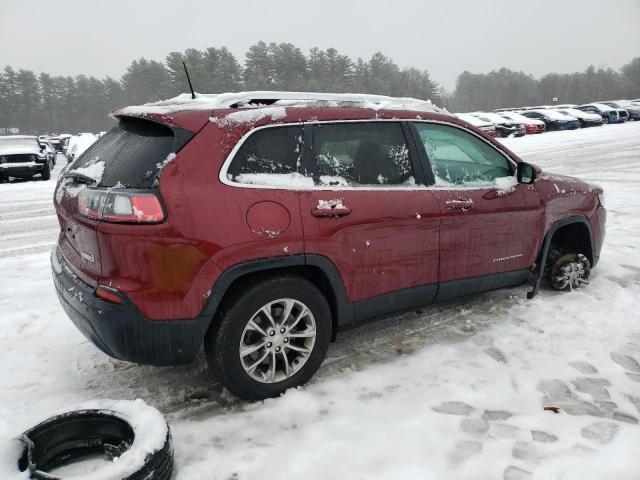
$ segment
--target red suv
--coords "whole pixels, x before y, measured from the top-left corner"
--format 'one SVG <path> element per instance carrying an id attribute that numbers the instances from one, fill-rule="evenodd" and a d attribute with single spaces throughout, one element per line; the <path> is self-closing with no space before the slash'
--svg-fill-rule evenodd
<path id="1" fill-rule="evenodd" d="M 543 173 L 473 126 L 423 101 L 375 96 L 252 92 L 171 100 L 113 112 L 119 123 L 68 167 L 58 184 L 54 200 L 62 232 L 51 258 L 57 292 L 64 309 L 83 334 L 109 356 L 142 364 L 169 365 L 191 362 L 203 344 L 208 362 L 229 391 L 252 400 L 274 396 L 311 379 L 340 328 L 430 303 L 530 282 L 533 296 L 543 280 L 557 290 L 569 290 L 583 285 L 601 251 L 606 213 L 600 188 L 573 178 Z"/>

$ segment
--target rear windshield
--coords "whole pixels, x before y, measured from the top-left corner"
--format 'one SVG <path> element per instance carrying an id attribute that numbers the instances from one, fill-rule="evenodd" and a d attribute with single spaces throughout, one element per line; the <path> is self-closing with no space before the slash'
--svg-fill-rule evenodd
<path id="1" fill-rule="evenodd" d="M 181 131 L 178 139 L 171 128 L 148 120 L 133 118 L 121 118 L 118 125 L 113 128 L 100 138 L 78 158 L 69 171 L 94 172 L 90 176 L 99 182 L 99 186 L 110 187 L 119 186 L 137 188 L 149 188 L 157 186 L 157 178 L 161 170 L 171 159 L 171 154 L 177 152 L 191 136 Z"/>

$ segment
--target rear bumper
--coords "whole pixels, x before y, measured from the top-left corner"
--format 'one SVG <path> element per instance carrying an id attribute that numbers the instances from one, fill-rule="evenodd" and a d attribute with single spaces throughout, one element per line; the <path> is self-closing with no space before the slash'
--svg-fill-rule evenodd
<path id="1" fill-rule="evenodd" d="M 101 350 L 111 357 L 136 363 L 160 366 L 186 364 L 191 362 L 199 351 L 206 329 L 209 325 L 208 316 L 199 317 L 195 319 L 159 321 L 147 319 L 125 295 L 121 296 L 123 303 L 120 305 L 107 302 L 95 296 L 95 289 L 78 278 L 69 268 L 59 250 L 56 246 L 51 253 L 52 274 L 58 297 L 66 313 L 83 335 Z"/>

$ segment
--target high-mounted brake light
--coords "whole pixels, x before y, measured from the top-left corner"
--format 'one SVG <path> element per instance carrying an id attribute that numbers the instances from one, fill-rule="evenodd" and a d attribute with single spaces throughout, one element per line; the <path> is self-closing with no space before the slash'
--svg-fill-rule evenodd
<path id="1" fill-rule="evenodd" d="M 165 219 L 163 209 L 157 196 L 151 193 L 121 190 L 113 191 L 86 188 L 78 196 L 78 205 L 79 211 L 82 215 L 92 219 L 116 223 L 161 223 Z"/>

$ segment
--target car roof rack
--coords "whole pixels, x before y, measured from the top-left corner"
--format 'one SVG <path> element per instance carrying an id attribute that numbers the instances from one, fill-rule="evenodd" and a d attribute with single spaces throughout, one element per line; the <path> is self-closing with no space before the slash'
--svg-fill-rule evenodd
<path id="1" fill-rule="evenodd" d="M 447 111 L 436 106 L 431 101 L 405 97 L 393 97 L 380 95 L 341 93 L 294 92 L 278 91 L 247 91 L 247 92 L 212 94 L 197 94 L 194 100 L 190 94 L 182 94 L 171 99 L 137 106 L 126 107 L 118 111 L 118 115 L 153 114 L 171 114 L 179 111 L 248 108 L 256 108 L 272 106 L 295 107 L 343 107 L 417 111 L 446 114 L 451 115 Z"/>

